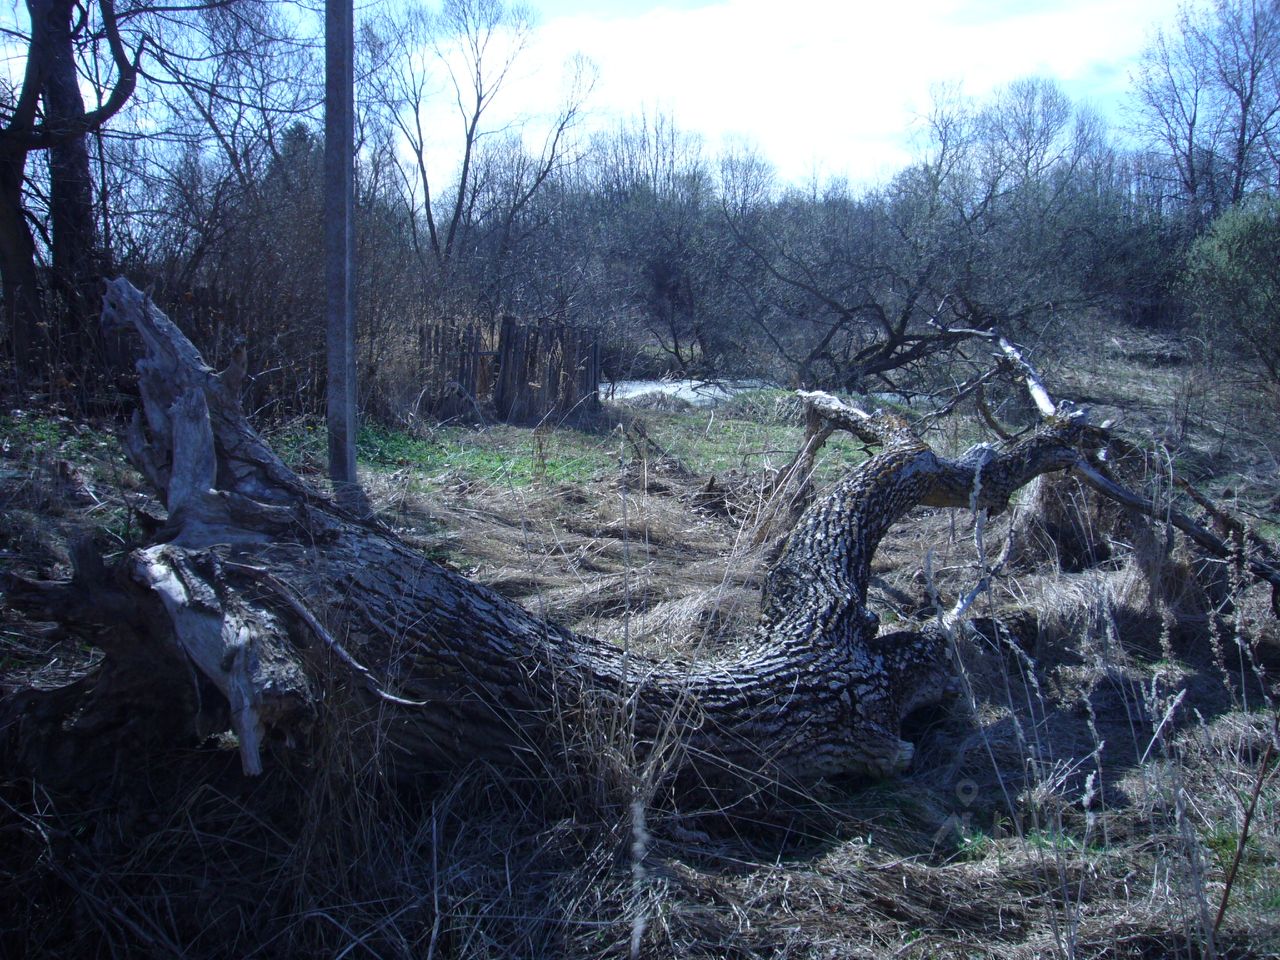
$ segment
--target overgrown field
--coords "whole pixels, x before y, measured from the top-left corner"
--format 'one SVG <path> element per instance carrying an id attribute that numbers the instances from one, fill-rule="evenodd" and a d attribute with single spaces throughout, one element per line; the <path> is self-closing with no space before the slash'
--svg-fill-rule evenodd
<path id="1" fill-rule="evenodd" d="M 22 688 L 55 689 L 81 678 L 101 656 L 95 639 L 0 612 L 5 763 L 0 774 L 0 952 L 6 956 L 145 957 L 1262 957 L 1280 954 L 1280 777 L 1274 776 L 1280 637 L 1268 597 L 1228 563 L 1208 563 L 1163 528 L 1099 503 L 1072 481 L 1033 485 L 1010 515 L 983 520 L 964 511 L 918 510 L 879 551 L 873 601 L 884 623 L 931 617 L 971 589 L 998 556 L 1005 561 L 954 644 L 965 693 L 948 711 L 920 719 L 913 770 L 887 783 L 824 782 L 804 796 L 779 788 L 725 809 L 702 797 L 668 795 L 659 767 L 632 764 L 626 733 L 608 716 L 579 734 L 593 760 L 556 781 L 517 781 L 481 768 L 408 789 L 353 761 L 341 725 L 316 728 L 312 744 L 275 744 L 262 778 L 246 779 L 224 731 L 160 755 L 93 757 L 93 730 L 39 723 Z M 803 437 L 795 403 L 780 391 L 757 391 L 712 409 L 609 408 L 593 431 L 456 424 L 366 429 L 361 438 L 363 478 L 382 520 L 433 557 L 572 627 L 645 651 L 690 658 L 733 642 L 754 619 L 761 577 L 777 535 L 759 513 L 771 475 L 788 462 Z M 1166 491 L 1175 470 L 1272 537 L 1280 494 L 1274 410 L 1164 341 L 1140 342 L 1096 330 L 1094 356 L 1050 374 L 1057 389 L 1119 419 L 1139 448 L 1122 468 L 1149 491 Z M 89 535 L 106 554 L 125 551 L 162 512 L 122 457 L 111 424 L 74 422 L 30 409 L 0 417 L 0 570 L 44 577 L 66 575 L 76 540 Z M 269 427 L 274 446 L 319 483 L 325 452 L 320 424 L 297 422 Z M 956 450 L 982 435 L 969 406 L 930 427 L 931 443 Z M 818 468 L 819 489 L 866 455 L 858 443 L 833 437 Z M 999 411 L 1012 422 L 1022 415 L 1011 398 Z"/>

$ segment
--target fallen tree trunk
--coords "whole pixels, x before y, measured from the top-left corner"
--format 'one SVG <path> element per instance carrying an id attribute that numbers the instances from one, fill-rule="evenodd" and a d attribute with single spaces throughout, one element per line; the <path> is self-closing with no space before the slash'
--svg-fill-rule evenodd
<path id="1" fill-rule="evenodd" d="M 513 602 L 427 560 L 389 532 L 340 508 L 289 471 L 247 423 L 230 388 L 235 372 L 212 372 L 178 329 L 126 280 L 109 284 L 103 322 L 136 330 L 146 351 L 138 364 L 145 417 L 136 417 L 128 439 L 130 456 L 160 493 L 170 514 L 154 542 L 107 570 L 85 561 L 72 584 L 15 584 L 11 598 L 110 624 L 102 643 L 108 654 L 96 701 L 120 712 L 118 696 L 143 697 L 149 682 L 164 696 L 183 683 L 197 692 L 174 719 L 174 733 L 210 731 L 225 717 L 237 735 L 245 772 L 261 771 L 265 738 L 299 736 L 331 702 L 325 692 L 340 684 L 376 712 L 369 744 L 401 773 L 443 769 L 475 761 L 553 769 L 571 762 L 588 729 L 615 730 L 637 763 L 658 763 L 709 781 L 812 781 L 840 774 L 888 775 L 909 765 L 913 747 L 900 737 L 903 717 L 946 696 L 953 681 L 946 639 L 940 625 L 882 635 L 865 602 L 872 558 L 889 526 L 918 504 L 1002 510 L 1013 491 L 1043 472 L 1073 467 L 1103 438 L 1079 416 L 1051 416 L 1036 433 L 997 448 L 981 445 L 952 460 L 937 455 L 898 417 L 863 413 L 821 393 L 803 395 L 816 414 L 882 449 L 803 515 L 768 578 L 760 620 L 752 635 L 719 660 L 689 663 L 651 659 L 538 619 Z"/>

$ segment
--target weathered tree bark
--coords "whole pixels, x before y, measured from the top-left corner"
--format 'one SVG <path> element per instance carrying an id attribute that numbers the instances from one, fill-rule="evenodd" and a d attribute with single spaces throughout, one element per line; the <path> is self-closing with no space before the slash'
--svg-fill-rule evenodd
<path id="1" fill-rule="evenodd" d="M 114 572 L 82 573 L 79 585 L 42 586 L 44 602 L 84 603 L 94 584 L 106 584 L 112 611 L 107 667 L 133 679 L 114 686 L 136 692 L 140 670 L 171 665 L 155 673 L 156 683 L 172 683 L 186 661 L 221 693 L 197 703 L 187 725 L 198 731 L 202 713 L 228 708 L 246 772 L 260 771 L 265 736 L 291 736 L 328 705 L 320 691 L 342 683 L 377 710 L 381 756 L 402 773 L 451 767 L 476 760 L 553 769 L 574 761 L 589 729 L 618 731 L 639 762 L 662 761 L 666 770 L 720 783 L 758 783 L 774 778 L 805 782 L 843 774 L 889 775 L 910 763 L 913 747 L 900 737 L 903 717 L 946 696 L 953 676 L 941 626 L 881 635 L 866 603 L 871 560 L 885 531 L 917 504 L 1001 510 L 1012 492 L 1042 472 L 1075 466 L 1100 437 L 1080 416 L 1054 416 L 1027 438 L 999 447 L 977 446 L 955 460 L 938 456 L 898 418 L 863 413 L 824 394 L 802 395 L 819 415 L 883 449 L 804 514 L 768 578 L 760 622 L 743 644 L 716 661 L 693 663 L 654 660 L 537 619 L 518 605 L 423 558 L 393 535 L 343 510 L 292 474 L 248 425 L 230 391 L 175 326 L 126 281 L 109 284 L 103 319 L 135 328 L 147 352 L 138 365 L 146 418 L 136 417 L 128 441 L 131 456 L 163 496 L 170 516 L 153 545 L 133 551 Z"/>

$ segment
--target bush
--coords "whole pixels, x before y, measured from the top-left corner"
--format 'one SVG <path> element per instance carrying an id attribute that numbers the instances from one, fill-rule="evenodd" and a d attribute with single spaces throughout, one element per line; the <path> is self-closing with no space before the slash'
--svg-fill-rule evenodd
<path id="1" fill-rule="evenodd" d="M 1187 283 L 1197 313 L 1212 334 L 1228 337 L 1231 342 L 1263 365 L 1271 387 L 1280 388 L 1280 200 L 1271 199 L 1239 205 L 1220 216 L 1193 245 L 1189 253 Z"/>

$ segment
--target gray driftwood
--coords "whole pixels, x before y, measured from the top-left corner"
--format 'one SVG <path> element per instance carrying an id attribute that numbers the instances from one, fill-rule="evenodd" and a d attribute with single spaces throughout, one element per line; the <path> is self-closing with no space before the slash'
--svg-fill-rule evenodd
<path id="1" fill-rule="evenodd" d="M 1080 467 L 1104 439 L 1081 415 L 1054 412 L 1035 433 L 996 447 L 981 445 L 952 460 L 935 454 L 900 418 L 860 411 L 824 394 L 804 394 L 815 415 L 881 449 L 802 515 L 768 578 L 755 633 L 718 660 L 693 663 L 652 660 L 539 619 L 513 602 L 427 560 L 389 532 L 344 511 L 289 470 L 246 422 L 231 387 L 237 373 L 215 374 L 177 328 L 136 289 L 121 279 L 109 285 L 103 319 L 137 331 L 146 353 L 138 363 L 144 410 L 129 433 L 129 453 L 161 494 L 170 514 L 153 545 L 134 551 L 114 570 L 82 571 L 76 585 L 43 585 L 44 603 L 111 612 L 106 673 L 97 696 L 180 683 L 203 691 L 175 721 L 175 733 L 196 734 L 230 720 L 248 773 L 262 770 L 266 738 L 297 739 L 343 689 L 368 706 L 379 754 L 402 772 L 446 768 L 475 761 L 548 769 L 574 762 L 588 729 L 613 730 L 639 763 L 661 759 L 699 778 L 761 782 L 773 778 L 805 782 L 842 774 L 889 775 L 911 763 L 912 746 L 900 737 L 904 716 L 946 697 L 953 675 L 942 625 L 884 634 L 865 604 L 872 557 L 887 529 L 918 504 L 1001 510 L 1015 490 L 1042 472 Z"/>

